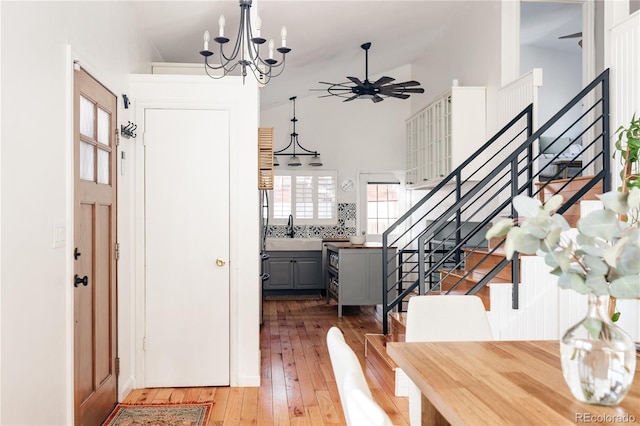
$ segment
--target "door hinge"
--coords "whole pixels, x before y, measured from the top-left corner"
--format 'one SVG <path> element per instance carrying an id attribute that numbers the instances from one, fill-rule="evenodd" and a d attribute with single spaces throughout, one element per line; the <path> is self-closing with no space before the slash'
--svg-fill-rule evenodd
<path id="1" fill-rule="evenodd" d="M 119 376 L 120 372 L 120 359 L 121 358 L 117 357 L 115 359 L 115 375 L 118 376 Z"/>
<path id="2" fill-rule="evenodd" d="M 146 351 L 146 337 L 143 337 L 142 347 L 143 351 Z"/>
<path id="3" fill-rule="evenodd" d="M 119 243 L 115 243 L 114 248 L 115 261 L 119 260 L 120 255 L 119 248 Z"/>
<path id="4" fill-rule="evenodd" d="M 116 146 L 119 146 L 120 144 L 120 132 L 119 134 L 117 127 L 115 130 L 115 142 Z"/>

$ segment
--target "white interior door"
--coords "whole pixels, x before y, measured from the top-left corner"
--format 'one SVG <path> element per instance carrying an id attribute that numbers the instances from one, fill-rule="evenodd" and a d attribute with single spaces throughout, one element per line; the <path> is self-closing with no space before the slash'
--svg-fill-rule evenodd
<path id="1" fill-rule="evenodd" d="M 145 114 L 145 214 L 146 238 L 145 387 L 217 386 L 229 384 L 229 268 L 227 264 L 229 253 L 229 114 L 225 111 L 172 109 L 146 109 Z"/>

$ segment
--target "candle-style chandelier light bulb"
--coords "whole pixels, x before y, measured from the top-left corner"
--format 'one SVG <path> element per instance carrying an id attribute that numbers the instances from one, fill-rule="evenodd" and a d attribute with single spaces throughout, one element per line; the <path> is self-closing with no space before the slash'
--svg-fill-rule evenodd
<path id="1" fill-rule="evenodd" d="M 212 39 L 219 45 L 218 56 L 219 65 L 209 64 L 209 57 L 215 54 L 209 48 L 210 35 L 206 30 L 204 34 L 204 49 L 199 52 L 204 58 L 205 72 L 212 78 L 219 79 L 231 73 L 239 66 L 243 81 L 247 74 L 248 68 L 259 83 L 264 84 L 268 83 L 272 77 L 276 77 L 283 72 L 285 65 L 285 55 L 292 50 L 286 46 L 287 31 L 286 27 L 282 26 L 281 35 L 282 43 L 281 47 L 275 49 L 275 44 L 271 40 L 268 45 L 268 58 L 264 59 L 260 56 L 260 46 L 267 41 L 261 37 L 261 29 L 262 23 L 260 18 L 256 16 L 255 34 L 251 24 L 250 11 L 252 0 L 239 0 L 241 12 L 238 35 L 231 53 L 228 57 L 223 50 L 224 45 L 230 41 L 224 34 L 226 22 L 224 15 L 220 16 L 218 23 L 219 27 L 219 36 Z M 274 59 L 274 49 L 281 53 L 281 61 Z M 215 71 L 210 74 L 210 70 Z"/>

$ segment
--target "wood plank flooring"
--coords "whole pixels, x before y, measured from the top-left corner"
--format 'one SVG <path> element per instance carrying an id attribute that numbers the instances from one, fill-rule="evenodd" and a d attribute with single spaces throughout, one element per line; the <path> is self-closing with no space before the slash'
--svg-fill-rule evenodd
<path id="1" fill-rule="evenodd" d="M 154 403 L 208 401 L 215 401 L 208 425 L 306 425 L 310 426 L 333 425 L 345 425 L 345 421 L 326 345 L 326 333 L 331 326 L 336 325 L 343 330 L 346 340 L 358 355 L 374 398 L 396 425 L 409 425 L 408 398 L 396 397 L 385 389 L 374 374 L 367 368 L 364 356 L 364 333 L 380 333 L 382 328 L 380 313 L 373 307 L 344 307 L 342 319 L 337 317 L 337 304 L 320 301 L 263 301 L 264 321 L 260 332 L 261 360 L 261 386 L 253 388 L 235 388 L 229 387 L 140 389 L 132 391 L 125 399 L 124 403 Z"/>

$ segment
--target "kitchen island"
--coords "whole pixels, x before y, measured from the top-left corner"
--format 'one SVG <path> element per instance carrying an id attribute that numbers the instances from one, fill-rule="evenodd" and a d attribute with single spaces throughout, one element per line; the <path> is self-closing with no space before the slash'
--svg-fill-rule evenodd
<path id="1" fill-rule="evenodd" d="M 346 305 L 377 305 L 382 303 L 383 295 L 383 269 L 382 244 L 376 243 L 352 244 L 348 242 L 337 242 L 325 241 L 323 245 L 323 265 L 324 277 L 327 293 L 327 304 L 332 297 L 338 301 L 338 316 L 342 317 L 342 307 Z M 395 248 L 388 248 L 388 259 L 395 262 Z M 389 263 L 389 271 L 393 271 L 396 263 Z M 396 281 L 392 277 L 388 279 L 388 284 L 392 284 Z"/>

